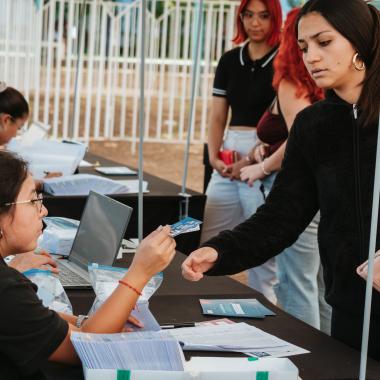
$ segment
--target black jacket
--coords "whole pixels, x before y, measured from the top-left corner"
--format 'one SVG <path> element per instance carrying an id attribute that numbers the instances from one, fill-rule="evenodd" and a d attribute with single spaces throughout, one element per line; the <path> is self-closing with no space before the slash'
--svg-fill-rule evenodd
<path id="1" fill-rule="evenodd" d="M 202 245 L 215 248 L 219 254 L 216 264 L 207 274 L 211 275 L 232 274 L 263 263 L 293 244 L 312 219 L 319 209 L 321 213 L 318 236 L 321 259 L 323 265 L 326 288 L 326 300 L 335 308 L 357 314 L 362 314 L 364 306 L 365 292 L 365 281 L 356 274 L 356 267 L 368 258 L 377 136 L 377 125 L 359 128 L 355 108 L 338 97 L 335 93 L 331 92 L 326 99 L 315 104 L 302 111 L 297 117 L 289 137 L 282 169 L 279 173 L 265 204 L 259 208 L 254 215 L 231 231 L 224 231 Z M 380 294 L 373 291 L 372 312 L 380 316 Z"/>

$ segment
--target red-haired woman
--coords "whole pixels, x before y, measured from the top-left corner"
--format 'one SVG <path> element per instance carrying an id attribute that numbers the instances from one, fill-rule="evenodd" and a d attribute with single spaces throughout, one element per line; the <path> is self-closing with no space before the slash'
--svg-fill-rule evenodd
<path id="1" fill-rule="evenodd" d="M 274 72 L 273 86 L 277 92 L 277 97 L 271 106 L 263 116 L 258 124 L 257 129 L 258 136 L 265 146 L 264 159 L 259 163 L 241 168 L 241 179 L 251 186 L 255 181 L 260 180 L 264 187 L 265 193 L 269 193 L 276 176 L 276 172 L 280 169 L 284 154 L 288 133 L 298 112 L 323 97 L 323 91 L 317 87 L 307 71 L 302 59 L 302 53 L 299 49 L 295 35 L 295 25 L 300 9 L 294 9 L 288 14 L 281 40 L 280 48 L 274 63 Z M 319 221 L 319 212 L 311 223 L 292 246 L 284 250 L 282 254 L 277 257 L 278 278 L 279 282 L 275 288 L 276 293 L 279 304 L 289 313 L 311 325 L 327 333 L 330 333 L 331 309 L 324 299 L 325 289 L 320 261 L 317 236 Z M 253 156 L 260 155 L 260 147 L 256 147 L 255 151 L 250 152 Z"/>
<path id="2" fill-rule="evenodd" d="M 214 80 L 212 110 L 208 136 L 208 145 L 210 161 L 214 171 L 206 193 L 207 199 L 202 237 L 202 242 L 209 239 L 223 230 L 232 228 L 253 214 L 258 206 L 263 203 L 263 197 L 258 186 L 250 187 L 239 179 L 241 166 L 250 164 L 246 156 L 257 141 L 256 126 L 262 115 L 274 99 L 275 93 L 272 86 L 273 72 L 272 64 L 278 48 L 282 19 L 282 14 L 279 0 L 242 0 L 237 14 L 237 34 L 233 41 L 238 44 L 243 44 L 225 53 L 219 61 Z M 276 300 L 272 286 L 276 280 L 276 271 L 274 259 L 259 267 L 249 271 L 249 285 L 258 290 L 271 300 Z M 241 159 L 237 162 L 229 166 L 219 158 L 219 152 L 223 149 L 235 151 Z M 231 117 L 226 131 L 229 110 L 231 110 Z"/>

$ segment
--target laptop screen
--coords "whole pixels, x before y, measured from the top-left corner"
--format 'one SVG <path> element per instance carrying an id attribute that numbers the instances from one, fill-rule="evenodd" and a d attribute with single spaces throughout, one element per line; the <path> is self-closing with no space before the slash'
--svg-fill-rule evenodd
<path id="1" fill-rule="evenodd" d="M 89 263 L 97 263 L 103 265 L 112 265 L 119 249 L 132 213 L 132 208 L 106 196 L 91 191 L 89 195 L 85 206 L 74 242 L 70 253 L 69 260 L 78 265 L 86 271 Z"/>

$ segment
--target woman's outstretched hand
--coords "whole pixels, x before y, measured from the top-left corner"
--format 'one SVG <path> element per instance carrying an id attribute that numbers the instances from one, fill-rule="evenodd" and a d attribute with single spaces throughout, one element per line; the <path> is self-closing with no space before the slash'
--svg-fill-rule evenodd
<path id="1" fill-rule="evenodd" d="M 214 264 L 217 259 L 218 255 L 217 251 L 213 248 L 209 247 L 203 247 L 192 252 L 182 264 L 182 274 L 185 279 L 192 281 L 198 281 L 203 278 L 203 274 L 212 268 Z"/>

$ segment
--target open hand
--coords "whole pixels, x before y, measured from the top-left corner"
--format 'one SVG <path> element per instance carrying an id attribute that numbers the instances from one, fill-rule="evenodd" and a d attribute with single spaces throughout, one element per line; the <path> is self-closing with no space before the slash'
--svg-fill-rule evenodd
<path id="1" fill-rule="evenodd" d="M 13 258 L 9 264 L 9 266 L 21 272 L 26 271 L 30 269 L 37 269 L 50 270 L 54 273 L 58 273 L 57 265 L 55 261 L 47 251 L 43 250 L 38 254 L 34 252 L 29 252 L 16 255 L 14 259 Z"/>

